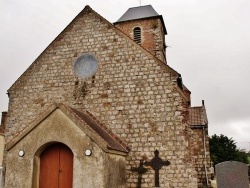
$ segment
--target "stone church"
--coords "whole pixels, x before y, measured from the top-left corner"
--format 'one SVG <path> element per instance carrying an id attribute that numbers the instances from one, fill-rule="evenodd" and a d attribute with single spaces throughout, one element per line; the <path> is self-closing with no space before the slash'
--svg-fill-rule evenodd
<path id="1" fill-rule="evenodd" d="M 208 136 L 208 124 L 204 102 L 198 107 L 191 107 L 191 93 L 183 83 L 181 75 L 167 64 L 165 37 L 167 33 L 163 17 L 156 12 L 151 5 L 129 8 L 117 22 L 112 24 L 87 5 L 75 18 L 49 45 L 8 90 L 9 102 L 8 112 L 3 113 L 1 124 L 1 135 L 5 135 L 5 143 L 2 168 L 3 187 L 8 188 L 119 188 L 150 188 L 154 187 L 175 188 L 191 188 L 208 186 L 210 175 L 209 167 L 210 163 Z"/>

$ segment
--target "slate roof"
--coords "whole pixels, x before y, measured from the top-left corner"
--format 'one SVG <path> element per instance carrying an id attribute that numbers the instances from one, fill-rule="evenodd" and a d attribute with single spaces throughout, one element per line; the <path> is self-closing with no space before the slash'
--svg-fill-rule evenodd
<path id="1" fill-rule="evenodd" d="M 141 6 L 137 7 L 129 8 L 114 24 L 123 22 L 128 21 L 136 20 L 140 19 L 155 18 L 160 18 L 161 21 L 164 28 L 164 31 L 166 35 L 167 33 L 165 26 L 164 21 L 161 15 L 158 14 L 151 5 L 144 5 L 146 6 Z"/>
<path id="2" fill-rule="evenodd" d="M 117 22 L 121 22 L 125 21 L 134 20 L 145 18 L 156 17 L 154 16 L 159 16 L 159 14 L 155 11 L 151 5 L 147 5 L 145 6 L 136 7 L 130 8 L 128 9 Z"/>
<path id="3" fill-rule="evenodd" d="M 189 115 L 190 125 L 193 126 L 200 126 L 207 125 L 208 123 L 208 121 L 205 108 L 204 106 L 201 106 L 197 107 L 190 107 L 189 111 Z"/>

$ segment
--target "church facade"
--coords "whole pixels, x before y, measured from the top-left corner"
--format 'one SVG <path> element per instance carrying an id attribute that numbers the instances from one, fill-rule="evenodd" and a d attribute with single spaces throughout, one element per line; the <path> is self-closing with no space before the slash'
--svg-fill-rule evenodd
<path id="1" fill-rule="evenodd" d="M 198 109 L 190 106 L 190 92 L 183 84 L 181 75 L 167 64 L 165 37 L 167 33 L 163 18 L 149 5 L 129 9 L 118 21 L 112 24 L 87 5 L 75 18 L 41 54 L 8 90 L 9 100 L 8 114 L 4 116 L 5 136 L 5 151 L 3 165 L 5 169 L 5 188 L 71 187 L 78 188 L 97 188 L 174 187 L 185 188 L 201 187 L 208 184 L 210 159 L 209 154 L 206 111 L 204 104 Z"/>

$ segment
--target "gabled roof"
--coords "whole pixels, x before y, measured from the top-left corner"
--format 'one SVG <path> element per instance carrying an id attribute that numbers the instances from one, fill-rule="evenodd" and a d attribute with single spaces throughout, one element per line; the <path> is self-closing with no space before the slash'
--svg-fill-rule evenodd
<path id="1" fill-rule="evenodd" d="M 16 87 L 15 86 L 19 84 L 23 79 L 26 79 L 25 75 L 29 73 L 29 70 L 31 70 L 39 60 L 46 52 L 49 48 L 53 46 L 56 41 L 61 39 L 63 36 L 63 34 L 70 30 L 75 21 L 80 17 L 85 14 L 91 12 L 93 13 L 103 21 L 111 27 L 113 27 L 115 31 L 124 37 L 126 37 L 128 41 L 132 42 L 135 45 L 139 48 L 143 49 L 145 53 L 146 53 L 151 56 L 160 64 L 166 68 L 170 71 L 175 74 L 178 74 L 178 72 L 157 58 L 140 45 L 139 45 L 135 42 L 123 32 L 108 21 L 99 14 L 92 9 L 89 5 L 86 5 L 84 9 L 75 17 L 61 33 L 48 45 L 45 49 L 35 60 L 26 70 L 12 85 L 8 90 L 8 92 L 9 92 Z M 160 18 L 163 24 L 164 28 L 165 35 L 166 33 L 165 25 L 163 19 L 161 15 L 157 15 L 159 16 L 155 16 Z M 149 18 L 153 18 L 151 17 L 146 17 Z M 153 7 L 150 5 L 149 5 L 149 6 Z"/>
<path id="2" fill-rule="evenodd" d="M 205 107 L 206 106 L 201 106 L 197 107 L 190 107 L 189 111 L 189 115 L 190 125 L 193 126 L 204 126 L 208 125 L 208 121 L 206 112 Z"/>
<path id="3" fill-rule="evenodd" d="M 161 15 L 158 14 L 151 5 L 144 5 L 146 6 L 141 6 L 137 7 L 129 8 L 114 24 L 129 21 L 142 19 L 155 18 L 159 18 L 161 21 L 164 29 L 164 33 L 167 34 L 167 32 L 165 26 L 164 21 Z"/>
<path id="4" fill-rule="evenodd" d="M 117 151 L 123 153 L 128 153 L 130 150 L 128 146 L 120 139 L 114 134 L 104 125 L 95 117 L 89 112 L 88 111 L 82 112 L 73 108 L 70 107 L 62 103 L 57 104 L 55 103 L 52 105 L 38 116 L 29 126 L 22 131 L 12 140 L 7 144 L 7 150 L 11 149 L 11 148 L 23 138 L 37 126 L 45 119 L 57 109 L 59 109 L 67 116 L 86 134 L 90 137 L 102 148 L 103 144 L 107 147 L 102 149 L 108 152 L 111 150 Z M 99 139 L 94 139 L 97 138 Z"/>

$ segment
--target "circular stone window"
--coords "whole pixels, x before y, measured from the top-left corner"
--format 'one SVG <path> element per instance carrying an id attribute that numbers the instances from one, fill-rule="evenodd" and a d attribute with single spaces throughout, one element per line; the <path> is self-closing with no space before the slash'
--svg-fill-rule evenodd
<path id="1" fill-rule="evenodd" d="M 98 68 L 98 62 L 94 55 L 89 54 L 85 54 L 77 58 L 73 65 L 73 68 L 75 75 L 83 79 L 90 77 L 95 74 Z"/>

